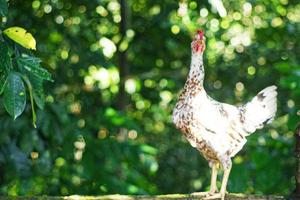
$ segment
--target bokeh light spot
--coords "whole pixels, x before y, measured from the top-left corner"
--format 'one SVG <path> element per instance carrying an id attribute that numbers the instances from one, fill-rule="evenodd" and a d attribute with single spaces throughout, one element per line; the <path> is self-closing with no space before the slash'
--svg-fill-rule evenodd
<path id="1" fill-rule="evenodd" d="M 107 10 L 102 6 L 97 6 L 96 8 L 96 12 L 103 17 L 106 17 L 108 14 Z"/>
<path id="2" fill-rule="evenodd" d="M 203 17 L 207 17 L 208 15 L 208 10 L 206 8 L 202 8 L 200 11 L 200 16 Z"/>
<path id="3" fill-rule="evenodd" d="M 101 128 L 98 132 L 98 137 L 99 139 L 103 139 L 107 137 L 109 132 L 108 131 L 106 128 Z"/>
<path id="4" fill-rule="evenodd" d="M 111 58 L 113 56 L 117 49 L 114 43 L 109 39 L 105 37 L 102 37 L 99 41 L 100 46 L 104 49 L 102 50 L 104 55 L 105 56 L 109 58 Z"/>
<path id="5" fill-rule="evenodd" d="M 32 2 L 32 8 L 34 9 L 38 9 L 40 7 L 41 3 L 40 1 L 36 0 Z"/>
<path id="6" fill-rule="evenodd" d="M 159 5 L 154 5 L 149 11 L 150 15 L 158 15 L 160 13 L 161 9 Z"/>
<path id="7" fill-rule="evenodd" d="M 67 50 L 62 50 L 61 53 L 61 58 L 65 60 L 66 59 L 68 58 L 69 54 Z"/>
<path id="8" fill-rule="evenodd" d="M 252 11 L 252 7 L 251 3 L 247 2 L 243 4 L 243 12 L 244 16 L 250 16 Z"/>
<path id="9" fill-rule="evenodd" d="M 180 27 L 176 25 L 173 25 L 171 28 L 171 32 L 174 34 L 178 34 L 180 31 Z"/>
<path id="10" fill-rule="evenodd" d="M 125 88 L 126 92 L 130 93 L 128 94 L 134 94 L 132 93 L 136 92 L 137 88 L 136 81 L 133 79 L 129 79 L 127 80 L 126 80 L 125 84 Z"/>
<path id="11" fill-rule="evenodd" d="M 39 155 L 39 153 L 34 151 L 30 153 L 30 155 L 33 160 L 38 159 Z"/>
<path id="12" fill-rule="evenodd" d="M 282 25 L 283 23 L 282 19 L 279 17 L 275 17 L 277 18 L 273 18 L 271 22 L 272 27 L 277 27 Z"/>
<path id="13" fill-rule="evenodd" d="M 55 22 L 58 24 L 62 24 L 64 21 L 64 20 L 63 16 L 60 15 L 55 18 Z"/>
<path id="14" fill-rule="evenodd" d="M 128 137 L 133 140 L 137 138 L 137 131 L 135 130 L 131 130 L 129 131 L 128 132 Z"/>
<path id="15" fill-rule="evenodd" d="M 244 84 L 242 82 L 238 82 L 237 84 L 236 82 L 236 90 L 240 92 L 244 90 Z"/>
<path id="16" fill-rule="evenodd" d="M 266 64 L 266 59 L 263 57 L 259 57 L 257 61 L 257 62 L 259 65 L 263 65 Z"/>
<path id="17" fill-rule="evenodd" d="M 256 68 L 253 66 L 249 66 L 247 70 L 248 74 L 250 75 L 254 75 L 256 72 Z"/>
<path id="18" fill-rule="evenodd" d="M 287 106 L 290 108 L 293 108 L 295 106 L 295 102 L 291 99 L 290 98 L 287 102 Z"/>
<path id="19" fill-rule="evenodd" d="M 220 80 L 216 80 L 213 85 L 214 88 L 216 89 L 220 89 L 222 86 L 222 82 Z"/>
<path id="20" fill-rule="evenodd" d="M 48 4 L 47 3 L 44 7 L 44 12 L 48 14 L 52 11 L 52 6 Z"/>
<path id="21" fill-rule="evenodd" d="M 190 9 L 194 10 L 195 9 L 197 8 L 197 2 L 193 1 L 191 1 L 189 5 Z"/>

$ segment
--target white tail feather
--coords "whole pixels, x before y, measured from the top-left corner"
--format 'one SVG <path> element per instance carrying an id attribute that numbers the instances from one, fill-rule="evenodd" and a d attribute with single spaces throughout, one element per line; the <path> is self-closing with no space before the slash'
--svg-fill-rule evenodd
<path id="1" fill-rule="evenodd" d="M 275 116 L 277 109 L 277 90 L 276 92 L 277 87 L 275 86 L 269 86 L 263 90 L 258 93 L 253 99 L 244 106 L 244 122 L 245 128 L 249 133 L 253 133 L 256 129 L 259 129 L 263 127 L 265 123 L 270 123 L 273 119 Z"/>

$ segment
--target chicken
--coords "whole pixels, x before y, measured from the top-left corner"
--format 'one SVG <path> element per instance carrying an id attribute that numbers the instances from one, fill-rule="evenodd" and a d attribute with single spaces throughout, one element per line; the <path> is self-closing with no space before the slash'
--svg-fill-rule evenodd
<path id="1" fill-rule="evenodd" d="M 258 129 L 261 129 L 266 124 L 271 122 L 275 116 L 277 108 L 277 95 L 276 86 L 270 86 L 264 89 L 260 92 L 249 102 L 244 105 L 239 107 L 219 102 L 208 96 L 203 86 L 204 74 L 203 57 L 203 53 L 205 49 L 205 39 L 203 31 L 199 30 L 191 43 L 192 55 L 189 74 L 185 84 L 174 109 L 172 118 L 175 125 L 184 135 L 190 144 L 199 151 L 208 162 L 212 170 L 211 177 L 211 184 L 210 191 L 206 193 L 205 199 L 212 199 L 219 198 L 224 200 L 225 196 L 227 183 L 232 165 L 231 158 L 235 156 L 242 148 L 247 141 L 246 137 L 253 133 Z M 221 188 L 219 193 L 216 185 L 217 173 L 220 166 L 223 168 L 224 172 Z"/>

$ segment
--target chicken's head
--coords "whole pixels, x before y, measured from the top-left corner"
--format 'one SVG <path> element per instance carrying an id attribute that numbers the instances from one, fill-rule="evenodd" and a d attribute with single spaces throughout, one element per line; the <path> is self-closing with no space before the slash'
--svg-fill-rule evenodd
<path id="1" fill-rule="evenodd" d="M 203 53 L 203 52 L 205 49 L 205 42 L 204 31 L 200 30 L 197 30 L 197 34 L 195 35 L 193 40 L 191 44 L 192 52 L 195 53 Z"/>

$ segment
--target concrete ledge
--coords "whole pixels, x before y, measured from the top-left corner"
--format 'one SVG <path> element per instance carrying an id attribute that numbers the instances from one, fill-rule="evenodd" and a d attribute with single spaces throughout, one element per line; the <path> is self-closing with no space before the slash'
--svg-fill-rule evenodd
<path id="1" fill-rule="evenodd" d="M 66 196 L 59 196 L 55 197 L 49 196 L 26 196 L 10 197 L 6 197 L 4 196 L 0 197 L 0 200 L 187 200 L 199 200 L 203 199 L 204 195 L 203 193 L 199 193 L 195 194 L 178 194 L 156 195 L 120 195 L 116 194 L 114 195 L 92 196 L 82 196 L 78 195 Z M 235 194 L 231 193 L 226 195 L 226 200 L 283 200 L 287 199 L 282 196 L 270 195 L 253 195 Z"/>

